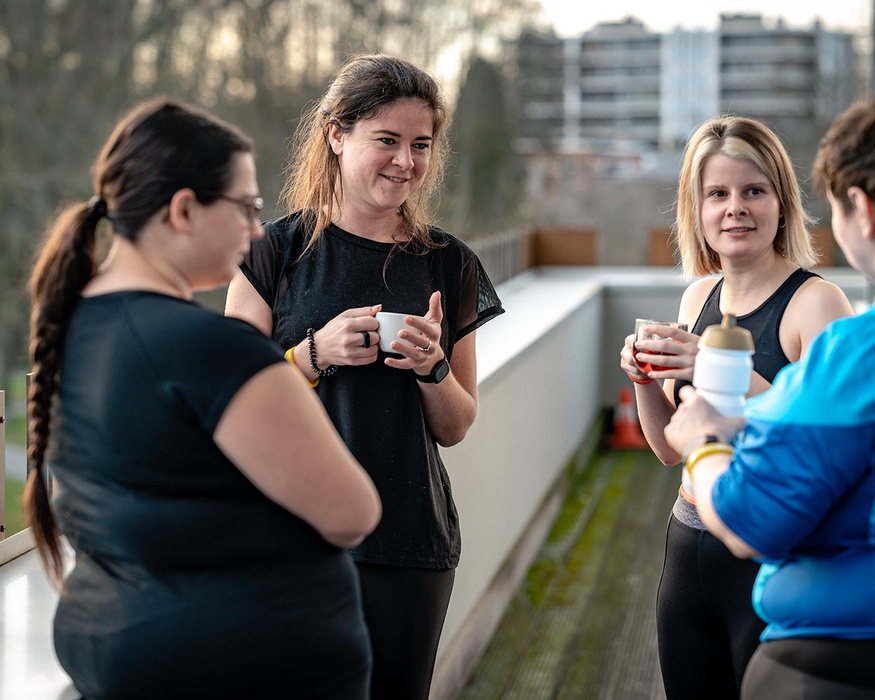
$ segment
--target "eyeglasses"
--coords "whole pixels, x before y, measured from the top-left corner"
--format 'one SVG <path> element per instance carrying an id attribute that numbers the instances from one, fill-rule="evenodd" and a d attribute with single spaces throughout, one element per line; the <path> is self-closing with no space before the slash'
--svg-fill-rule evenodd
<path id="1" fill-rule="evenodd" d="M 225 195 L 219 195 L 219 198 L 233 203 L 243 207 L 244 213 L 248 221 L 258 221 L 259 217 L 257 216 L 263 209 L 264 203 L 262 197 L 255 197 L 251 199 L 246 199 L 236 198 Z"/>

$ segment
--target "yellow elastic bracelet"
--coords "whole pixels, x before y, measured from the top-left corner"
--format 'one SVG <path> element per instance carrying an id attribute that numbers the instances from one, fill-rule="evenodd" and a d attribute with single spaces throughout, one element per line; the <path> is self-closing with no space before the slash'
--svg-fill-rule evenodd
<path id="1" fill-rule="evenodd" d="M 719 442 L 715 442 L 702 445 L 692 451 L 686 460 L 686 468 L 690 477 L 692 478 L 694 466 L 703 458 L 716 454 L 725 454 L 730 455 L 734 452 L 734 448 L 730 444 Z"/>
<path id="2" fill-rule="evenodd" d="M 310 381 L 296 363 L 294 359 L 294 351 L 297 346 L 293 346 L 284 353 L 284 357 L 288 363 L 295 367 L 301 374 L 309 384 L 311 388 L 315 388 L 319 383 L 320 378 L 318 376 L 315 381 Z"/>

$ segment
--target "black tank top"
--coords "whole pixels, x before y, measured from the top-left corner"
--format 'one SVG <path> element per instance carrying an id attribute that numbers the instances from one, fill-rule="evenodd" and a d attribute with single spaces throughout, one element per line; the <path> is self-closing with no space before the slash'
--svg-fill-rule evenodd
<path id="1" fill-rule="evenodd" d="M 779 337 L 780 324 L 789 301 L 801 285 L 810 278 L 822 276 L 804 269 L 796 269 L 772 295 L 755 310 L 750 313 L 737 318 L 738 325 L 749 330 L 753 336 L 755 351 L 753 358 L 754 370 L 771 384 L 779 370 L 791 362 L 781 348 Z M 710 292 L 691 331 L 699 336 L 708 326 L 721 323 L 722 318 L 719 302 L 724 279 L 721 278 Z M 680 404 L 679 394 L 680 388 L 691 383 L 685 380 L 676 380 L 674 388 L 675 406 Z"/>

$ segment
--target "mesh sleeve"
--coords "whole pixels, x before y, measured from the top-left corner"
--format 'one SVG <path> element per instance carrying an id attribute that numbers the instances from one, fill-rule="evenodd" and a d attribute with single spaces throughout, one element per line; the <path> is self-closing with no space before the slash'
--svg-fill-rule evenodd
<path id="1" fill-rule="evenodd" d="M 281 266 L 280 264 L 283 254 L 278 236 L 276 222 L 268 222 L 263 225 L 264 237 L 254 242 L 240 266 L 241 271 L 272 310 L 276 298 Z"/>
<path id="2" fill-rule="evenodd" d="M 462 273 L 462 289 L 459 328 L 456 337 L 457 341 L 504 312 L 501 302 L 490 279 L 476 254 L 468 248 L 464 247 L 464 258 Z"/>

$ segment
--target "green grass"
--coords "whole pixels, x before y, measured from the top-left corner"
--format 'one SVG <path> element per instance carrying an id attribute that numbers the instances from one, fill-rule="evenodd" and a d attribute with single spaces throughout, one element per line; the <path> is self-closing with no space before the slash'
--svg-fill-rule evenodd
<path id="1" fill-rule="evenodd" d="M 7 526 L 5 534 L 7 537 L 20 531 L 25 528 L 22 500 L 24 485 L 20 480 L 7 477 L 6 482 L 5 504 L 6 508 L 6 520 Z"/>
<path id="2" fill-rule="evenodd" d="M 26 416 L 21 412 L 15 411 L 16 407 L 23 407 L 26 396 L 26 371 L 13 372 L 15 379 L 9 387 L 3 387 L 5 391 L 6 421 L 2 427 L 5 428 L 5 438 L 7 445 L 26 446 Z M 25 529 L 22 501 L 24 483 L 7 475 L 5 486 L 6 537 Z"/>
<path id="3" fill-rule="evenodd" d="M 22 415 L 20 416 L 10 416 L 6 422 L 6 440 L 8 444 L 22 446 L 26 445 L 26 417 Z"/>
<path id="4" fill-rule="evenodd" d="M 5 433 L 7 443 L 22 446 L 26 445 L 26 416 L 23 409 L 25 403 L 27 390 L 26 385 L 26 372 L 22 370 L 13 373 L 14 381 L 7 387 L 0 387 L 5 390 L 5 404 L 6 410 Z"/>

